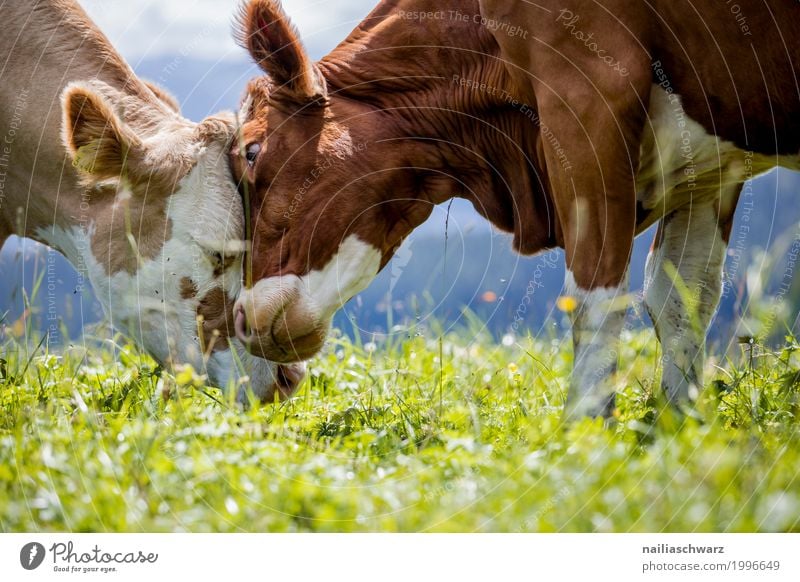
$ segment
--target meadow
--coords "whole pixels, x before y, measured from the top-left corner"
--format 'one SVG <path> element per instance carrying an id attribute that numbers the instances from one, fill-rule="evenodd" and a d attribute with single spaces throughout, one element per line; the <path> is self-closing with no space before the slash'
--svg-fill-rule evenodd
<path id="1" fill-rule="evenodd" d="M 466 532 L 705 532 L 800 531 L 800 344 L 788 337 L 784 347 L 775 351 L 743 339 L 739 357 L 709 363 L 709 382 L 698 401 L 696 417 L 680 418 L 665 408 L 657 389 L 657 345 L 651 330 L 628 331 L 622 341 L 618 408 L 612 421 L 588 420 L 566 426 L 559 421 L 572 357 L 568 342 L 556 338 L 490 338 L 476 321 L 456 331 L 421 327 L 377 344 L 358 338 L 334 337 L 323 355 L 310 362 L 309 373 L 296 398 L 276 405 L 238 407 L 190 368 L 170 376 L 119 336 L 89 339 L 53 353 L 26 333 L 6 326 L 0 350 L 0 531 L 153 532 L 315 531 Z"/>

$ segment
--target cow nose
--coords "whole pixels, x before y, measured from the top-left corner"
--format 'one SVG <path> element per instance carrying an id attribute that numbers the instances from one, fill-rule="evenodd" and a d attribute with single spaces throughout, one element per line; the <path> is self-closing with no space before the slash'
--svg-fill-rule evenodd
<path id="1" fill-rule="evenodd" d="M 235 320 L 235 330 L 236 336 L 246 347 L 252 340 L 252 335 L 249 328 L 243 306 L 239 305 L 236 307 Z"/>
<path id="2" fill-rule="evenodd" d="M 327 333 L 328 321 L 320 316 L 312 298 L 303 292 L 297 282 L 287 278 L 276 278 L 272 280 L 261 281 L 252 289 L 243 292 L 234 308 L 236 335 L 252 355 L 283 364 L 290 364 L 308 359 L 314 355 L 322 348 Z"/>
<path id="3" fill-rule="evenodd" d="M 293 395 L 305 376 L 306 371 L 305 364 L 300 363 L 288 365 L 280 365 L 277 369 L 277 375 L 276 388 L 282 400 Z"/>

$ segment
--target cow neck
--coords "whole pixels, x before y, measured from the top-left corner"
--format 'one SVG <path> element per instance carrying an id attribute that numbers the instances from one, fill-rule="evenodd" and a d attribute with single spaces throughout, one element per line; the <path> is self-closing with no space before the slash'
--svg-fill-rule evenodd
<path id="1" fill-rule="evenodd" d="M 525 96 L 505 66 L 499 47 L 490 31 L 470 16 L 481 14 L 478 2 L 458 4 L 459 18 L 452 17 L 455 9 L 427 0 L 403 0 L 383 3 L 336 48 L 318 64 L 332 93 L 371 105 L 381 112 L 388 126 L 395 128 L 398 138 L 413 138 L 420 147 L 411 149 L 411 163 L 452 177 L 450 188 L 442 187 L 442 180 L 434 180 L 437 192 L 427 190 L 431 180 L 420 180 L 419 198 L 438 204 L 454 196 L 471 200 L 477 211 L 500 229 L 513 233 L 515 249 L 528 255 L 561 243 L 543 166 L 536 154 L 541 148 L 541 136 L 533 95 Z M 422 12 L 442 15 L 411 23 L 404 15 Z"/>

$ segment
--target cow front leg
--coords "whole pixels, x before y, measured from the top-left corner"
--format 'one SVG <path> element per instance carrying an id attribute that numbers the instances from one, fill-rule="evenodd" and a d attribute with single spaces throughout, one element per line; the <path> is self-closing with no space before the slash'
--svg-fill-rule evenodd
<path id="1" fill-rule="evenodd" d="M 610 417 L 615 407 L 615 390 L 614 379 L 618 363 L 618 343 L 624 324 L 628 299 L 627 276 L 621 276 L 618 284 L 588 288 L 579 284 L 572 272 L 568 270 L 565 285 L 566 302 L 572 303 L 571 317 L 574 353 L 574 365 L 570 381 L 565 412 L 566 420 L 574 420 L 584 417 Z"/>
<path id="2" fill-rule="evenodd" d="M 558 225 L 558 237 L 565 248 L 567 267 L 571 275 L 566 293 L 574 299 L 571 311 L 573 326 L 574 364 L 565 411 L 568 420 L 588 416 L 607 416 L 613 411 L 614 401 L 613 373 L 617 365 L 617 345 L 625 317 L 626 276 L 636 228 L 636 196 L 635 177 L 638 170 L 642 135 L 652 83 L 651 60 L 626 24 L 599 4 L 569 2 L 565 6 L 606 32 L 624 62 L 625 74 L 618 74 L 598 65 L 597 59 L 562 26 L 554 26 L 545 19 L 531 20 L 538 43 L 530 43 L 527 61 L 532 75 L 519 83 L 530 82 L 539 114 L 540 146 L 544 158 L 547 182 Z M 498 38 L 508 55 L 524 49 Z"/>

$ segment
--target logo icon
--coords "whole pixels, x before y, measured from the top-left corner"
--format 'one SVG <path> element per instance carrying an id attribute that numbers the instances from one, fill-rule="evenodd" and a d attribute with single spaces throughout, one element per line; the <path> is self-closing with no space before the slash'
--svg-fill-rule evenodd
<path id="1" fill-rule="evenodd" d="M 24 545 L 20 553 L 20 563 L 25 570 L 34 570 L 40 566 L 44 560 L 46 552 L 44 546 L 41 544 L 36 542 L 32 542 Z"/>

